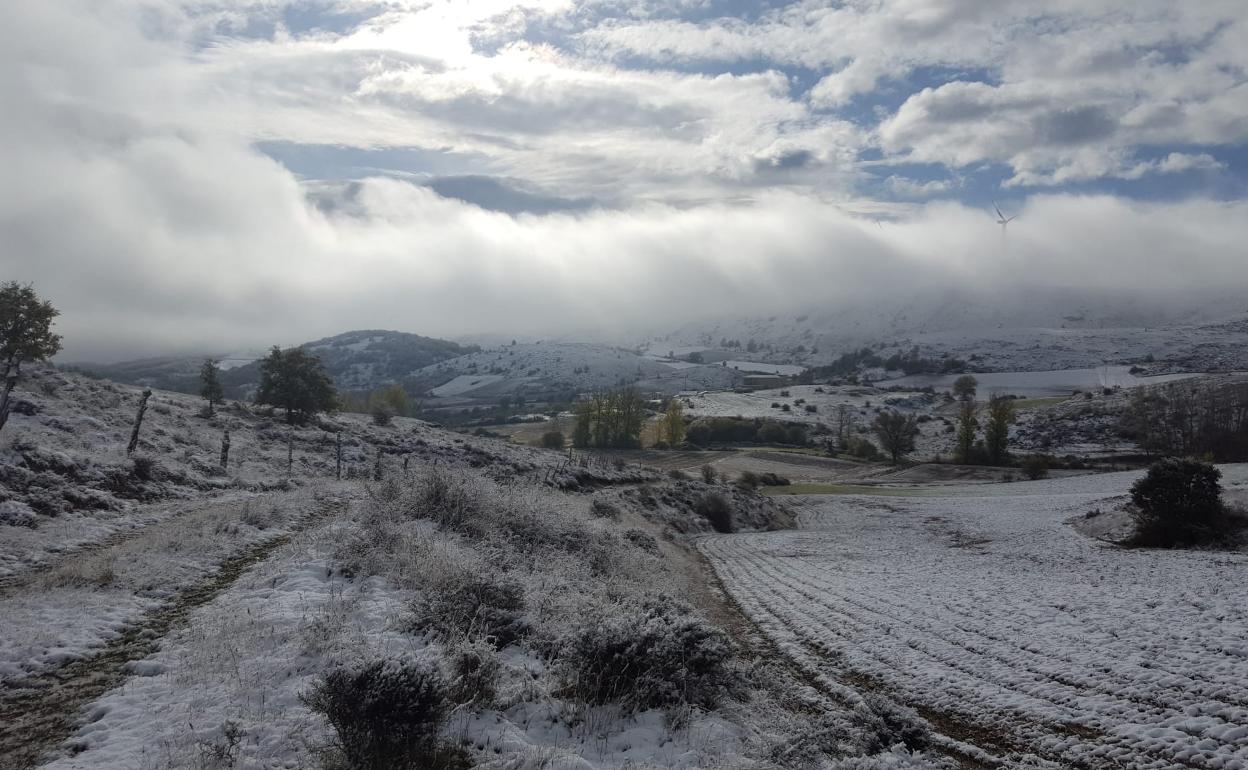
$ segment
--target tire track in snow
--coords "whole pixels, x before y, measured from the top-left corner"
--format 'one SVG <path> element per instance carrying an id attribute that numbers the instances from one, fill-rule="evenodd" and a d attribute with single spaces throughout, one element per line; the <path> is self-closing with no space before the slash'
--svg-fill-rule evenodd
<path id="1" fill-rule="evenodd" d="M 956 681 L 980 681 L 988 687 L 1012 689 L 1027 698 L 1012 677 L 1014 661 L 987 650 L 988 657 L 996 656 L 998 665 L 986 678 L 977 670 L 958 664 L 958 657 L 977 656 L 986 651 L 960 642 L 949 633 L 925 623 L 931 616 L 930 611 L 884 602 L 884 612 L 863 603 L 880 598 L 856 585 L 858 601 L 843 593 L 835 596 L 830 582 L 811 577 L 816 565 L 802 564 L 801 575 L 784 574 L 777 564 L 795 568 L 804 558 L 780 559 L 764 554 L 777 548 L 777 540 L 800 553 L 803 539 L 789 534 L 784 537 L 744 535 L 704 540 L 702 546 L 731 594 L 776 642 L 792 652 L 794 644 L 805 645 L 804 657 L 825 658 L 834 640 L 858 657 L 870 659 L 887 671 L 910 671 L 911 678 L 939 679 L 945 694 L 972 704 L 979 693 L 956 686 Z M 1192 754 L 1195 743 L 1209 744 L 1201 734 L 1210 727 L 1208 718 L 1189 731 L 1184 723 L 1172 726 L 1187 737 L 1153 741 L 1153 745 L 1138 745 L 1138 735 L 1118 735 L 1079 724 L 1040 724 L 1026 706 L 1031 705 L 1043 712 L 1045 704 L 1059 705 L 1042 691 L 1039 700 L 1020 702 L 1024 708 L 1014 710 L 1013 728 L 1027 734 L 1039 753 L 1069 766 L 1073 762 L 1086 767 L 1213 767 Z M 863 638 L 887 639 L 898 626 L 927 641 L 908 648 L 928 659 L 921 664 L 896 659 L 861 644 Z M 1069 694 L 1076 719 L 1105 699 L 1081 691 L 1088 679 L 1065 677 L 1064 688 Z M 1117 720 L 1131 716 L 1121 692 L 1103 691 Z M 1156 724 L 1157 710 L 1150 713 L 1135 711 L 1142 725 Z M 942 655 L 925 637 L 932 636 L 956 652 Z M 1047 670 L 1031 671 L 1041 682 L 1054 681 Z M 1110 744 L 1116 748 L 1089 751 L 1089 743 Z M 947 676 L 931 669 L 932 665 L 953 667 Z M 1020 651 L 1043 661 L 1046 655 L 1019 647 Z M 917 612 L 921 622 L 909 623 L 906 612 Z M 1236 730 L 1236 724 L 1217 719 L 1228 730 Z M 1137 698 L 1141 705 L 1152 705 L 1150 698 Z M 819 668 L 826 672 L 831 661 L 823 660 Z M 1062 665 L 1063 657 L 1052 657 L 1053 665 Z M 1111 717 L 1109 728 L 1117 726 Z"/>
<path id="2" fill-rule="evenodd" d="M 129 664 L 146 657 L 157 650 L 163 637 L 183 622 L 192 611 L 214 599 L 254 566 L 266 560 L 274 551 L 290 542 L 298 534 L 341 509 L 345 501 L 341 497 L 326 500 L 291 531 L 250 545 L 222 562 L 214 573 L 177 593 L 168 603 L 150 611 L 93 655 L 69 663 L 59 668 L 16 682 L 0 695 L 0 757 L 6 758 L 5 770 L 28 770 L 35 767 L 42 756 L 68 738 L 79 725 L 80 710 L 124 681 L 130 675 Z"/>
<path id="3" fill-rule="evenodd" d="M 153 529 L 171 524 L 184 517 L 218 505 L 231 505 L 262 497 L 263 493 L 252 493 L 235 497 L 225 497 L 178 506 L 176 500 L 170 507 L 178 509 L 166 515 L 154 518 L 144 524 L 112 532 L 97 540 L 86 540 L 56 553 L 54 557 L 31 565 L 25 569 L 0 577 L 0 599 L 9 597 L 37 582 L 40 577 L 55 570 L 72 559 L 78 558 L 121 545 L 150 533 Z M 171 505 L 168 501 L 159 505 Z"/>

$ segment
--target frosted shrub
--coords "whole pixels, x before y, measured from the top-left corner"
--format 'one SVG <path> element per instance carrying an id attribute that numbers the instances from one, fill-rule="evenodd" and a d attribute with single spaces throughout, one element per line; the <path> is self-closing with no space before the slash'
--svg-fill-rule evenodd
<path id="1" fill-rule="evenodd" d="M 866 693 L 858 705 L 843 711 L 827 711 L 818 715 L 799 718 L 771 750 L 771 758 L 780 766 L 816 766 L 828 758 L 841 758 L 845 761 L 832 766 L 846 770 L 864 768 L 927 768 L 942 767 L 910 753 L 923 750 L 931 746 L 931 733 L 926 723 L 912 710 L 874 693 Z"/>
<path id="2" fill-rule="evenodd" d="M 135 455 L 132 459 L 132 474 L 134 478 L 140 481 L 150 481 L 154 479 L 157 472 L 157 464 L 155 458 L 145 455 Z"/>
<path id="3" fill-rule="evenodd" d="M 484 639 L 500 649 L 518 640 L 528 632 L 529 628 L 522 615 L 525 605 L 523 588 L 519 583 L 499 576 L 476 573 L 466 568 L 461 570 L 449 571 L 437 577 L 411 605 L 413 627 L 419 630 L 429 630 L 445 638 Z"/>
<path id="4" fill-rule="evenodd" d="M 494 701 L 502 666 L 492 645 L 480 640 L 461 642 L 450 647 L 445 654 L 448 684 L 447 689 L 450 700 L 456 705 L 472 705 L 486 708 Z"/>
<path id="5" fill-rule="evenodd" d="M 624 533 L 625 540 L 641 550 L 651 553 L 657 553 L 659 549 L 657 540 L 649 533 L 639 529 L 631 529 Z"/>
<path id="6" fill-rule="evenodd" d="M 22 527 L 34 529 L 39 523 L 36 515 L 29 505 L 19 501 L 9 500 L 0 503 L 0 526 L 7 526 Z"/>
<path id="7" fill-rule="evenodd" d="M 620 517 L 620 511 L 618 507 L 609 501 L 600 498 L 596 498 L 591 502 L 590 509 L 590 513 L 594 516 L 600 518 L 615 520 Z"/>
<path id="8" fill-rule="evenodd" d="M 688 704 L 712 709 L 729 690 L 734 678 L 730 667 L 731 645 L 726 633 L 693 613 L 689 607 L 670 599 L 657 597 L 616 607 L 576 628 L 566 642 L 565 660 L 573 688 L 582 700 L 592 703 L 620 702 L 631 708 L 642 709 Z"/>
<path id="9" fill-rule="evenodd" d="M 328 672 L 302 698 L 311 711 L 324 715 L 334 729 L 347 767 L 371 770 L 406 770 L 413 767 L 435 767 L 439 765 L 438 733 L 449 714 L 450 707 L 443 678 L 436 668 L 428 663 L 390 659 L 337 666 Z"/>
<path id="10" fill-rule="evenodd" d="M 922 750 L 930 747 L 931 735 L 925 722 L 911 709 L 877 694 L 867 693 L 864 697 L 863 705 L 854 711 L 853 720 L 865 734 L 864 743 L 857 748 L 861 754 L 873 754 L 893 747 L 899 744 L 910 750 Z"/>
<path id="11" fill-rule="evenodd" d="M 897 751 L 884 753 L 870 757 L 857 757 L 840 760 L 828 766 L 829 770 L 953 770 L 957 765 L 945 760 L 937 760 L 925 755 L 912 753 L 903 749 Z"/>
<path id="12" fill-rule="evenodd" d="M 417 517 L 434 519 L 442 526 L 453 528 L 459 527 L 469 518 L 481 512 L 483 500 L 483 495 L 476 482 L 465 474 L 439 469 L 435 467 L 416 479 L 411 501 L 416 507 L 411 513 Z"/>
<path id="13" fill-rule="evenodd" d="M 393 519 L 428 519 L 447 529 L 457 529 L 481 513 L 486 506 L 486 492 L 480 479 L 462 472 L 432 467 L 409 482 L 396 478 L 387 479 L 369 489 L 378 513 Z"/>

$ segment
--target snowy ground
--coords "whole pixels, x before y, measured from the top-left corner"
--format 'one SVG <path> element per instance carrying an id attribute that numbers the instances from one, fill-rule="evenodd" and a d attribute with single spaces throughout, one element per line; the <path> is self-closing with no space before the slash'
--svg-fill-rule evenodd
<path id="1" fill-rule="evenodd" d="M 805 370 L 804 366 L 766 363 L 742 360 L 726 360 L 723 365 L 743 372 L 773 374 L 789 376 L 795 376 L 800 374 Z"/>
<path id="2" fill-rule="evenodd" d="M 941 497 L 809 497 L 799 531 L 709 537 L 700 544 L 736 602 L 787 655 L 828 688 L 849 687 L 889 692 L 927 716 L 949 737 L 1021 767 L 1248 768 L 1248 553 L 1124 550 L 1082 536 L 1065 522 L 1124 494 L 1137 473 L 1124 473 L 941 491 Z M 1241 489 L 1248 481 L 1248 466 L 1226 466 L 1224 484 Z"/>
<path id="3" fill-rule="evenodd" d="M 6 624 L 0 639 L 0 688 L 19 686 L 22 679 L 91 654 L 133 624 L 142 614 L 170 600 L 180 590 L 200 580 L 228 558 L 262 542 L 289 535 L 322 508 L 322 491 L 269 495 L 245 500 L 219 500 L 192 506 L 184 504 L 175 516 L 145 526 L 128 538 L 106 547 L 92 547 L 0 592 L 0 613 Z"/>
<path id="4" fill-rule="evenodd" d="M 835 422 L 838 407 L 844 405 L 850 407 L 861 422 L 873 418 L 875 407 L 886 407 L 918 413 L 933 411 L 943 403 L 940 398 L 919 392 L 888 392 L 867 386 L 827 386 L 796 385 L 785 388 L 767 389 L 740 393 L 731 391 L 690 393 L 682 395 L 687 415 L 694 417 L 722 417 L 771 418 L 794 422 L 831 424 Z M 806 411 L 806 405 L 813 405 L 816 411 Z M 789 405 L 789 411 L 783 411 L 782 405 Z"/>
<path id="5" fill-rule="evenodd" d="M 759 390 L 751 392 L 709 391 L 682 395 L 686 415 L 692 418 L 721 417 L 767 418 L 812 426 L 821 425 L 832 431 L 838 423 L 838 409 L 845 407 L 853 429 L 875 441 L 869 426 L 881 410 L 890 409 L 918 417 L 927 416 L 921 424 L 915 456 L 926 457 L 951 451 L 953 440 L 950 418 L 954 408 L 940 396 L 919 392 L 890 392 L 867 386 L 831 386 L 796 385 L 785 388 Z M 948 415 L 945 419 L 925 419 Z"/>
<path id="6" fill-rule="evenodd" d="M 678 546 L 661 539 L 658 526 L 626 508 L 607 518 L 589 516 L 587 499 L 535 486 L 496 487 L 467 475 L 458 477 L 491 495 L 490 502 L 518 507 L 495 513 L 483 542 L 440 529 L 427 520 L 377 518 L 377 487 L 348 514 L 341 511 L 293 537 L 168 631 L 154 652 L 124 663 L 125 679 L 75 710 L 77 729 L 37 766 L 53 770 L 172 770 L 186 768 L 311 768 L 335 766 L 326 753 L 333 741 L 332 729 L 302 699 L 322 673 L 339 661 L 377 658 L 424 659 L 440 666 L 462 640 L 413 630 L 413 602 L 466 570 L 483 576 L 501 568 L 523 584 L 536 640 L 554 631 L 557 639 L 615 603 L 669 589 L 694 597 L 704 577 Z M 793 686 L 780 675 L 740 681 L 751 693 L 710 710 L 679 707 L 629 711 L 615 704 L 590 705 L 569 695 L 567 663 L 525 639 L 486 654 L 499 665 L 496 682 L 482 701 L 461 702 L 441 732 L 443 740 L 461 749 L 472 766 L 487 768 L 753 768 L 771 770 L 796 765 L 771 761 L 778 756 L 805 756 L 814 740 L 805 733 L 825 729 L 837 737 L 818 750 L 879 755 L 878 767 L 935 770 L 939 765 L 873 734 L 879 720 L 860 703 L 855 713 L 823 702 L 816 695 L 782 696 L 801 705 L 800 713 L 773 700 L 776 689 Z M 534 553 L 509 547 L 498 521 L 529 520 L 529 527 L 577 536 L 616 546 L 594 557 L 591 549 Z M 804 767 L 847 768 L 818 753 Z"/>

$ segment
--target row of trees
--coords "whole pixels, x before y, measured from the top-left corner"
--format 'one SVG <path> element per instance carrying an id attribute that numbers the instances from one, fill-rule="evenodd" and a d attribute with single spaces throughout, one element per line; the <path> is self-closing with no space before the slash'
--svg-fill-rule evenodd
<path id="1" fill-rule="evenodd" d="M 980 423 L 976 404 L 967 397 L 961 402 L 957 422 L 955 450 L 955 461 L 968 464 L 978 463 L 996 465 L 1006 464 L 1008 460 L 1009 427 L 1015 422 L 1016 416 L 1013 399 L 993 395 L 985 408 L 986 414 L 983 440 L 977 439 Z M 917 419 L 892 410 L 879 413 L 872 424 L 872 429 L 894 464 L 915 448 L 915 439 L 919 434 Z"/>
<path id="2" fill-rule="evenodd" d="M 955 461 L 964 464 L 979 464 L 1002 465 L 1008 461 L 1009 427 L 1017 420 L 1013 400 L 1002 396 L 992 396 L 987 404 L 983 439 L 978 441 L 979 411 L 974 402 L 968 399 L 961 402 L 956 424 L 955 451 Z"/>
<path id="3" fill-rule="evenodd" d="M 1120 431 L 1136 442 L 1150 456 L 1208 456 L 1218 461 L 1235 462 L 1248 460 L 1248 383 L 1238 382 L 1207 384 L 1179 382 L 1160 387 L 1135 390 L 1120 423 Z"/>
<path id="4" fill-rule="evenodd" d="M 700 446 L 707 446 L 715 444 L 747 443 L 805 445 L 809 442 L 805 425 L 787 424 L 774 420 L 759 418 L 724 417 L 700 418 L 687 427 L 687 442 Z"/>
<path id="5" fill-rule="evenodd" d="M 815 377 L 840 376 L 851 375 L 864 368 L 880 368 L 891 371 L 902 371 L 905 375 L 924 374 L 944 374 L 966 370 L 967 362 L 957 358 L 923 358 L 917 346 L 904 353 L 895 353 L 887 357 L 883 357 L 870 348 L 866 347 L 843 354 L 828 365 L 815 367 L 810 370 Z"/>
<path id="6" fill-rule="evenodd" d="M 283 350 L 275 346 L 260 363 L 260 382 L 255 398 L 256 403 L 284 409 L 288 423 L 302 423 L 318 413 L 340 409 L 371 414 L 377 424 L 388 424 L 394 416 L 410 416 L 415 410 L 405 389 L 398 383 L 365 393 L 340 394 L 336 391 L 319 358 L 299 348 Z M 206 411 L 210 416 L 225 397 L 221 381 L 219 362 L 210 358 L 204 361 L 200 369 L 201 395 L 207 403 Z"/>
<path id="7" fill-rule="evenodd" d="M 260 364 L 260 382 L 255 398 L 257 404 L 268 405 L 283 409 L 288 423 L 303 423 L 319 412 L 335 411 L 340 405 L 338 395 L 319 358 L 299 348 L 283 350 L 275 345 Z M 224 391 L 221 383 L 219 361 L 209 358 L 200 366 L 201 395 L 207 403 L 207 411 L 210 416 L 215 407 L 223 401 Z"/>
<path id="8" fill-rule="evenodd" d="M 646 415 L 645 404 L 638 390 L 634 388 L 624 388 L 619 390 L 595 394 L 576 408 L 576 421 L 571 441 L 575 447 L 614 448 L 636 448 L 640 446 L 640 439 L 643 423 Z"/>

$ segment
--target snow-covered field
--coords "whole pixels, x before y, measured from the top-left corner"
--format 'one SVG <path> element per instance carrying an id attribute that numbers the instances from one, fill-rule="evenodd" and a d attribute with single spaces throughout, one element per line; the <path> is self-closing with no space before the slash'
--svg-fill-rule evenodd
<path id="1" fill-rule="evenodd" d="M 490 385 L 503 379 L 502 375 L 490 375 L 460 375 L 448 382 L 430 391 L 433 396 L 441 397 L 446 396 L 461 395 L 472 390 Z"/>
<path id="2" fill-rule="evenodd" d="M 1026 397 L 1065 396 L 1073 392 L 1104 388 L 1130 388 L 1158 384 L 1200 376 L 1199 374 L 1177 374 L 1150 376 L 1135 376 L 1127 366 L 1104 366 L 1104 367 L 1047 371 L 1024 371 L 983 373 L 974 375 L 978 383 L 977 397 L 982 401 L 995 394 L 1010 394 Z M 948 375 L 912 375 L 874 383 L 879 387 L 932 388 L 938 391 L 949 391 L 960 374 Z"/>
<path id="3" fill-rule="evenodd" d="M 789 376 L 795 376 L 800 374 L 805 370 L 804 366 L 768 363 L 740 360 L 726 360 L 723 365 L 744 372 L 773 374 Z"/>
<path id="4" fill-rule="evenodd" d="M 716 417 L 735 417 L 772 419 L 811 426 L 822 425 L 830 429 L 837 425 L 839 409 L 844 408 L 853 430 L 861 431 L 874 442 L 874 434 L 869 433 L 871 423 L 882 409 L 895 410 L 909 415 L 935 417 L 948 405 L 941 397 L 921 392 L 890 392 L 867 386 L 827 386 L 795 385 L 787 388 L 760 390 L 751 392 L 707 391 L 682 395 L 686 415 L 693 418 Z M 952 447 L 952 433 L 944 420 L 926 420 L 919 425 L 920 433 L 916 440 L 916 456 L 929 457 L 938 453 L 948 454 Z"/>
<path id="5" fill-rule="evenodd" d="M 853 496 L 810 498 L 796 531 L 708 537 L 700 543 L 733 598 L 783 652 L 830 689 L 847 687 L 885 691 L 920 710 L 950 738 L 1022 767 L 1248 768 L 1248 553 L 1126 550 L 1085 537 L 1065 523 L 1127 492 L 1135 472 L 942 491 L 942 497 L 888 498 Z M 1224 466 L 1224 484 L 1241 489 L 1248 480 L 1247 466 Z"/>
<path id="6" fill-rule="evenodd" d="M 759 390 L 751 392 L 711 391 L 682 395 L 688 416 L 697 417 L 721 417 L 772 418 L 795 422 L 832 424 L 835 420 L 838 407 L 843 405 L 851 408 L 860 422 L 866 425 L 874 415 L 873 407 L 887 407 L 909 412 L 931 411 L 943 402 L 938 398 L 921 392 L 887 392 L 872 387 L 854 386 L 826 386 L 796 385 L 787 388 Z M 789 405 L 790 410 L 786 411 L 771 404 Z M 807 411 L 806 405 L 812 405 L 816 411 Z M 799 398 L 803 403 L 795 403 Z"/>

